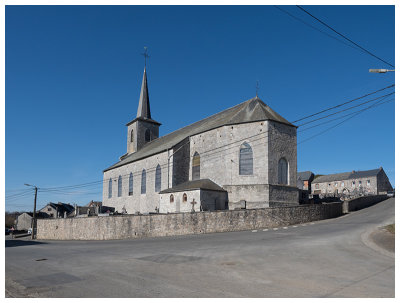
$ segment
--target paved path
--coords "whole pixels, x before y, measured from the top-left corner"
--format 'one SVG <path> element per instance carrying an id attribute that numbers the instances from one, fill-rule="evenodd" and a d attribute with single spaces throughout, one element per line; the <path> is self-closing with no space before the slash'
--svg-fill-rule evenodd
<path id="1" fill-rule="evenodd" d="M 394 297 L 395 257 L 383 253 L 369 244 L 367 235 L 378 227 L 394 222 L 394 199 L 389 199 L 371 207 L 339 218 L 277 229 L 148 239 L 104 241 L 54 241 L 6 240 L 6 296 L 61 297 Z"/>

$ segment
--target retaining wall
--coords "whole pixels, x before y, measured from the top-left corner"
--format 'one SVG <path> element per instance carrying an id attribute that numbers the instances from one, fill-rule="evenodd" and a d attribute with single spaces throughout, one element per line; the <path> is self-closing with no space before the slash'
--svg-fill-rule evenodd
<path id="1" fill-rule="evenodd" d="M 356 211 L 373 205 L 378 203 L 384 200 L 388 199 L 387 195 L 376 195 L 372 196 L 365 196 L 353 199 L 346 201 L 343 202 L 343 213 L 348 213 L 352 211 Z"/>
<path id="2" fill-rule="evenodd" d="M 68 240 L 103 240 L 169 236 L 221 232 L 237 231 L 284 226 L 337 217 L 342 215 L 342 202 L 318 205 L 308 205 L 272 208 L 225 211 L 144 215 L 135 215 L 100 217 L 54 219 L 46 219 L 38 220 L 37 227 L 37 239 Z"/>

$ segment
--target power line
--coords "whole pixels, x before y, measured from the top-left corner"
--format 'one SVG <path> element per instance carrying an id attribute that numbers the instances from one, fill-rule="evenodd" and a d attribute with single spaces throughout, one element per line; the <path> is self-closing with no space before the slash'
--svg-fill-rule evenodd
<path id="1" fill-rule="evenodd" d="M 300 127 L 314 122 L 319 120 L 324 119 L 330 116 L 332 116 L 345 111 L 361 106 L 376 100 L 379 99 L 383 98 L 381 97 L 386 97 L 394 94 L 396 92 L 392 92 L 383 96 L 377 97 L 377 98 L 366 101 L 357 105 L 355 105 L 345 109 L 332 113 L 319 118 L 315 119 L 311 121 L 306 122 L 298 126 Z"/>
<path id="2" fill-rule="evenodd" d="M 342 106 L 353 102 L 364 98 L 371 95 L 387 89 L 395 86 L 395 84 L 393 84 L 391 85 L 386 87 L 375 91 L 364 95 L 343 103 L 337 105 L 324 110 L 318 112 L 307 116 L 296 120 L 290 123 L 295 123 L 301 121 L 328 111 Z"/>
<path id="3" fill-rule="evenodd" d="M 308 141 L 324 133 L 325 133 L 330 130 L 342 124 L 360 114 L 366 110 L 373 107 L 374 106 L 370 106 L 361 111 L 354 113 L 355 114 L 351 116 L 343 121 L 340 122 L 331 127 L 330 127 L 319 133 L 299 142 L 298 145 Z M 377 101 L 374 105 L 378 105 L 377 104 L 382 101 L 380 100 L 381 101 Z"/>
<path id="4" fill-rule="evenodd" d="M 357 112 L 361 112 L 365 110 L 366 109 L 362 109 L 355 112 L 352 112 L 342 116 L 320 123 L 298 131 L 298 133 L 309 130 L 310 129 L 317 127 L 324 124 L 327 124 L 334 121 L 342 119 L 348 116 L 352 115 Z M 382 102 L 381 101 L 388 97 L 385 97 L 381 100 L 380 101 L 381 103 L 372 105 L 367 108 L 369 108 L 376 107 L 394 100 L 395 99 L 392 99 Z"/>
<path id="5" fill-rule="evenodd" d="M 335 37 L 308 23 L 300 18 L 295 16 L 282 8 L 276 5 L 273 6 L 278 9 L 284 13 L 288 15 L 294 19 L 321 33 L 343 44 L 359 51 L 364 52 L 358 48 L 350 44 L 349 44 L 342 40 Z"/>
<path id="6" fill-rule="evenodd" d="M 358 44 L 345 36 L 337 31 L 327 24 L 321 20 L 310 13 L 299 5 L 296 5 L 297 7 L 319 22 L 333 31 L 348 41 L 355 45 L 361 49 L 365 52 L 379 60 L 388 65 L 389 65 L 394 68 L 394 66 L 386 61 L 375 55 Z"/>

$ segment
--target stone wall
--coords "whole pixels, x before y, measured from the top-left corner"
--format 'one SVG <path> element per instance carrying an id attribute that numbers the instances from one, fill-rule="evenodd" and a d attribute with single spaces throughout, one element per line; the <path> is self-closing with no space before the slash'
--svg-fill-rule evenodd
<path id="1" fill-rule="evenodd" d="M 343 202 L 343 213 L 348 213 L 352 211 L 356 211 L 373 205 L 378 203 L 388 198 L 387 195 L 376 195 L 374 196 L 366 196 L 353 199 L 346 201 Z"/>
<path id="2" fill-rule="evenodd" d="M 169 236 L 221 232 L 238 231 L 291 225 L 332 218 L 342 215 L 342 203 L 329 203 L 331 204 L 297 206 L 287 207 L 228 211 L 164 214 L 136 216 L 135 215 L 100 217 L 53 219 L 46 219 L 38 220 L 37 229 L 37 239 L 46 240 L 103 240 Z"/>

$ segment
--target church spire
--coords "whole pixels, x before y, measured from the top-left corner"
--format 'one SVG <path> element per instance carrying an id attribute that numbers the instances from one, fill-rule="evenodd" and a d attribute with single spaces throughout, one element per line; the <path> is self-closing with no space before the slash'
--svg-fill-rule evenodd
<path id="1" fill-rule="evenodd" d="M 140 95 L 138 109 L 137 114 L 137 118 L 141 117 L 142 118 L 152 119 L 151 118 L 150 106 L 149 99 L 148 89 L 147 80 L 146 68 L 145 66 L 143 77 Z"/>

